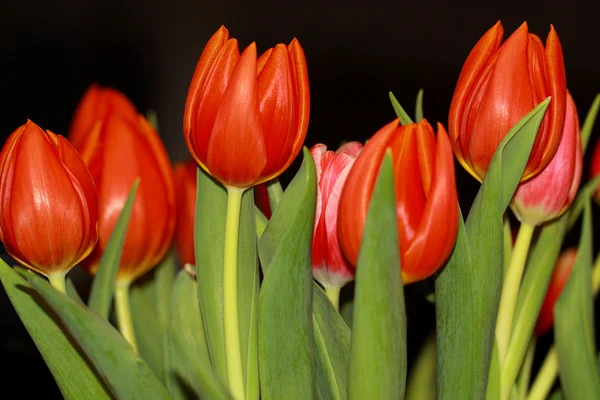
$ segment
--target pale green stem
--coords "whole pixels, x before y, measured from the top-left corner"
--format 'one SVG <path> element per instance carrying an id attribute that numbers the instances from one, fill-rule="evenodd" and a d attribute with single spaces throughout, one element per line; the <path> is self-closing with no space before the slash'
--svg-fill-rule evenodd
<path id="1" fill-rule="evenodd" d="M 338 311 L 339 313 L 339 304 L 340 294 L 341 288 L 337 287 L 325 287 L 325 292 L 327 296 L 330 300 L 334 306 L 337 312 Z"/>
<path id="2" fill-rule="evenodd" d="M 554 344 L 550 349 L 539 371 L 528 395 L 526 400 L 542 400 L 546 399 L 556 379 L 558 372 L 558 359 L 556 350 Z"/>
<path id="3" fill-rule="evenodd" d="M 238 285 L 237 272 L 239 228 L 242 196 L 245 189 L 229 187 L 228 192 L 225 230 L 223 283 L 224 331 L 228 384 L 234 400 L 241 400 L 245 398 L 239 330 L 238 299 L 237 289 Z"/>
<path id="4" fill-rule="evenodd" d="M 526 223 L 521 223 L 519 231 L 502 287 L 501 295 L 496 327 L 496 339 L 498 347 L 498 351 L 501 367 L 503 367 L 504 361 L 510 341 L 512 325 L 518 294 L 531 241 L 535 227 Z"/>
<path id="5" fill-rule="evenodd" d="M 65 272 L 60 272 L 48 275 L 48 279 L 51 285 L 56 289 L 62 293 L 66 294 L 66 273 L 69 271 L 63 271 Z"/>
<path id="6" fill-rule="evenodd" d="M 531 372 L 535 353 L 536 343 L 536 336 L 532 335 L 523 364 L 521 368 L 517 382 L 518 393 L 518 397 L 520 400 L 524 400 L 526 397 L 531 377 Z"/>
<path id="7" fill-rule="evenodd" d="M 131 281 L 127 280 L 117 280 L 115 290 L 115 303 L 117 322 L 118 329 L 122 335 L 130 344 L 136 353 L 138 353 L 138 349 L 136 341 L 130 305 L 129 293 Z"/>

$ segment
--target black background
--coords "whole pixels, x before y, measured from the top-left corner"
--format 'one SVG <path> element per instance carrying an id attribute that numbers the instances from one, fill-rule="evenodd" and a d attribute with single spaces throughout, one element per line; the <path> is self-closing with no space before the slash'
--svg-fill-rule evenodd
<path id="1" fill-rule="evenodd" d="M 187 88 L 200 53 L 211 34 L 223 23 L 243 47 L 256 40 L 260 53 L 280 42 L 289 43 L 294 36 L 298 38 L 306 53 L 311 91 L 311 116 L 306 146 L 320 142 L 334 148 L 343 140 L 365 140 L 395 116 L 387 98 L 391 89 L 411 115 L 417 91 L 423 87 L 425 116 L 432 124 L 440 120 L 446 127 L 448 110 L 455 84 L 466 56 L 483 33 L 499 20 L 503 22 L 506 37 L 524 21 L 544 42 L 551 23 L 555 25 L 563 46 L 568 86 L 576 101 L 582 119 L 600 87 L 600 68 L 598 14 L 593 3 L 550 1 L 525 3 L 502 1 L 487 2 L 377 1 L 282 2 L 278 1 L 175 1 L 163 2 L 106 0 L 94 2 L 76 1 L 1 1 L 0 6 L 0 136 L 2 141 L 29 118 L 45 129 L 66 134 L 74 108 L 86 88 L 93 82 L 115 87 L 128 95 L 142 112 L 153 108 L 158 112 L 161 135 L 173 161 L 188 159 L 182 133 L 182 119 Z M 4 365 L 3 391 L 16 389 L 23 398 L 41 391 L 48 398 L 61 397 L 50 375 L 5 295 L 0 293 L 0 362 Z M 409 349 L 412 359 L 426 332 L 434 327 L 433 307 L 423 300 L 418 286 L 407 288 L 407 305 L 409 313 Z M 457 165 L 457 179 L 463 212 L 468 208 L 479 185 Z M 296 164 L 281 178 L 284 185 L 293 175 Z M 595 128 L 590 146 L 595 144 L 600 128 Z M 591 152 L 587 152 L 585 163 L 585 181 Z M 576 235 L 567 242 L 576 243 Z"/>

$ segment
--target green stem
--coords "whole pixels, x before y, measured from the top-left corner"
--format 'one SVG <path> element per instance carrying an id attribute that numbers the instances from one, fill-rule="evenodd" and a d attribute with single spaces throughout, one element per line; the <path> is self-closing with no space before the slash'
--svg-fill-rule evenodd
<path id="1" fill-rule="evenodd" d="M 526 355 L 521 368 L 517 382 L 518 393 L 518 397 L 520 400 L 524 400 L 526 397 L 531 377 L 531 372 L 535 353 L 536 343 L 536 336 L 532 334 L 529 344 Z"/>
<path id="2" fill-rule="evenodd" d="M 123 337 L 128 341 L 136 353 L 138 353 L 138 349 L 135 337 L 129 297 L 129 293 L 131 281 L 127 280 L 117 280 L 115 290 L 115 302 L 117 322 L 118 328 Z"/>
<path id="3" fill-rule="evenodd" d="M 241 400 L 245 399 L 239 329 L 238 300 L 237 286 L 238 288 L 237 267 L 239 228 L 242 196 L 245 189 L 229 187 L 228 192 L 225 230 L 223 283 L 224 331 L 228 385 L 234 400 Z"/>
<path id="4" fill-rule="evenodd" d="M 330 300 L 334 306 L 337 312 L 338 311 L 339 313 L 339 303 L 341 287 L 325 287 L 325 292 L 327 296 Z"/>
<path id="5" fill-rule="evenodd" d="M 60 272 L 48 275 L 48 279 L 51 285 L 56 289 L 62 293 L 66 294 L 66 275 L 68 271 L 63 271 L 65 272 Z"/>
<path id="6" fill-rule="evenodd" d="M 551 390 L 558 373 L 558 359 L 555 346 L 553 345 L 550 349 L 539 371 L 528 395 L 526 400 L 542 400 L 546 399 Z"/>
<path id="7" fill-rule="evenodd" d="M 519 231 L 503 284 L 502 289 L 496 327 L 496 338 L 500 362 L 500 366 L 503 367 L 504 361 L 510 341 L 512 325 L 518 294 L 531 241 L 535 227 L 526 223 L 521 223 Z"/>

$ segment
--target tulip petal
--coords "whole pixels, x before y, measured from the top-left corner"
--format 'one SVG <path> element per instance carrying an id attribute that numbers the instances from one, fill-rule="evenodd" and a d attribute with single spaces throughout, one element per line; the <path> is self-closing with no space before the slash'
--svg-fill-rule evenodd
<path id="1" fill-rule="evenodd" d="M 182 265 L 189 264 L 195 265 L 194 234 L 194 226 L 196 207 L 197 175 L 196 177 L 198 167 L 194 159 L 184 163 L 177 163 L 174 167 L 174 179 L 176 198 L 176 212 L 177 216 L 176 220 L 175 243 L 179 259 Z"/>
<path id="2" fill-rule="evenodd" d="M 436 151 L 435 170 L 425 208 L 417 233 L 409 247 L 403 253 L 404 255 L 402 269 L 403 280 L 405 284 L 418 280 L 424 279 L 435 273 L 448 257 L 453 249 L 458 229 L 458 197 L 456 189 L 454 170 L 454 163 L 451 145 L 446 132 L 442 125 L 438 124 Z"/>
<path id="3" fill-rule="evenodd" d="M 256 46 L 253 42 L 242 54 L 234 70 L 222 100 L 208 144 L 207 162 L 211 167 L 210 173 L 224 184 L 241 188 L 246 188 L 256 183 L 266 164 L 266 152 L 259 110 L 257 81 L 256 76 Z"/>
<path id="4" fill-rule="evenodd" d="M 435 159 L 435 138 L 433 130 L 429 124 L 417 123 L 415 135 L 416 133 L 419 168 L 421 176 L 421 180 L 426 198 L 428 195 L 432 177 L 434 173 Z"/>

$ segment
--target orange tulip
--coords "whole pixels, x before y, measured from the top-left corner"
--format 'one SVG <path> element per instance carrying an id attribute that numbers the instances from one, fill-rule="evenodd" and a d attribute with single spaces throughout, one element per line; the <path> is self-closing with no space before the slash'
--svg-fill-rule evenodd
<path id="1" fill-rule="evenodd" d="M 556 302 L 568 280 L 576 259 L 577 252 L 577 248 L 569 248 L 562 253 L 558 259 L 552 275 L 546 295 L 544 299 L 536 325 L 536 335 L 541 336 L 548 332 L 552 328 L 553 322 L 553 309 Z"/>
<path id="2" fill-rule="evenodd" d="M 116 112 L 132 116 L 137 116 L 136 108 L 133 104 L 124 94 L 119 91 L 109 87 L 101 87 L 94 83 L 86 90 L 77 107 L 69 130 L 68 137 L 74 147 L 80 151 L 82 146 L 91 130 L 98 121 L 105 122 L 109 116 Z"/>
<path id="3" fill-rule="evenodd" d="M 341 196 L 338 225 L 340 242 L 345 253 L 352 264 L 356 265 L 371 196 L 386 149 L 391 149 L 393 162 L 398 229 L 402 276 L 405 284 L 424 279 L 435 273 L 443 264 L 453 249 L 458 229 L 458 203 L 452 151 L 445 129 L 439 123 L 437 137 L 426 119 L 416 123 L 402 126 L 395 120 L 378 131 L 365 145 L 349 174 Z"/>
<path id="4" fill-rule="evenodd" d="M 134 182 L 139 176 L 140 182 L 129 223 L 117 279 L 124 281 L 133 281 L 156 265 L 164 256 L 171 244 L 175 229 L 176 216 L 173 171 L 166 151 L 157 133 L 147 120 L 141 114 L 134 118 L 123 114 L 112 113 L 101 126 L 97 124 L 83 144 L 82 157 L 87 164 L 98 191 L 99 201 L 99 241 L 94 251 L 84 264 L 91 273 L 95 273 L 101 255 L 105 248 Z"/>
<path id="5" fill-rule="evenodd" d="M 339 243 L 338 232 L 338 212 L 341 192 L 356 157 L 362 148 L 362 144 L 358 142 L 347 142 L 335 152 L 328 150 L 324 144 L 318 144 L 312 147 L 311 151 L 315 164 L 318 185 L 317 190 L 317 201 L 312 246 L 312 269 L 313 277 L 325 288 L 333 287 L 339 289 L 354 278 L 354 269 L 344 255 Z"/>
<path id="6" fill-rule="evenodd" d="M 196 67 L 188 93 L 184 116 L 184 135 L 189 150 L 194 158 L 204 170 L 226 186 L 240 188 L 248 188 L 277 177 L 288 167 L 301 149 L 307 130 L 309 115 L 309 89 L 305 57 L 299 42 L 295 39 L 287 46 L 280 44 L 268 50 L 257 59 L 256 45 L 252 43 L 240 56 L 236 39 L 230 39 L 227 29 L 221 27 L 211 38 L 205 48 Z"/>
<path id="7" fill-rule="evenodd" d="M 538 225 L 558 217 L 567 210 L 577 193 L 581 179 L 583 159 L 579 121 L 575 104 L 570 94 L 568 94 L 567 107 L 564 129 L 559 147 L 549 165 L 533 178 L 519 185 L 512 199 L 511 207 L 518 219 L 531 225 Z"/>
<path id="8" fill-rule="evenodd" d="M 92 179 L 83 161 L 73 147 L 64 137 L 42 129 L 29 120 L 9 137 L 0 154 L 0 237 L 8 253 L 25 266 L 48 276 L 65 273 L 90 254 L 98 238 L 98 199 Z"/>
<path id="9" fill-rule="evenodd" d="M 566 79 L 561 45 L 557 34 L 551 25 L 545 47 L 536 35 L 528 33 L 527 23 L 523 23 L 502 45 L 503 29 L 499 21 L 479 41 L 469 55 L 464 65 L 454 92 L 449 115 L 449 131 L 452 145 L 457 158 L 465 169 L 478 180 L 482 181 L 495 150 L 505 135 L 517 122 L 548 96 L 552 98 L 538 133 L 529 159 L 522 177 L 524 181 L 538 174 L 549 164 L 559 145 L 564 125 L 566 105 Z"/>
<path id="10" fill-rule="evenodd" d="M 186 264 L 195 264 L 194 235 L 195 212 L 196 206 L 197 176 L 197 165 L 194 159 L 184 163 L 176 163 L 174 169 L 175 189 L 177 205 L 177 220 L 175 234 L 175 247 L 181 263 Z"/>

